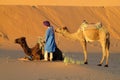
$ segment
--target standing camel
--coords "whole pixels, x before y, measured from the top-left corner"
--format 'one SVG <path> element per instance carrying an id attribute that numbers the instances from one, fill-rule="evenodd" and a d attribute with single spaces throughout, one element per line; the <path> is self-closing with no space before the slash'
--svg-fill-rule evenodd
<path id="1" fill-rule="evenodd" d="M 98 65 L 98 66 L 102 66 L 102 64 L 105 58 L 106 58 L 106 63 L 105 67 L 108 67 L 109 50 L 110 42 L 110 36 L 109 32 L 106 31 L 104 27 L 103 27 L 101 23 L 96 23 L 92 24 L 94 23 L 89 24 L 85 21 L 79 26 L 81 27 L 77 30 L 78 31 L 74 33 L 70 33 L 68 29 L 67 28 L 67 27 L 58 28 L 54 31 L 61 34 L 65 37 L 68 38 L 69 38 L 73 40 L 78 40 L 82 46 L 84 54 L 84 64 L 88 64 L 87 53 L 87 42 L 91 42 L 96 41 L 100 42 L 100 43 L 102 47 L 102 54 L 103 52 L 102 58 L 99 64 Z"/>

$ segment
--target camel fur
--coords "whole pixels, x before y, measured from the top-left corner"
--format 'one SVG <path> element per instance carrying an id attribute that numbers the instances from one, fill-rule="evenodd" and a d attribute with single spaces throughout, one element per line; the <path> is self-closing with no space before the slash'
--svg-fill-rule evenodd
<path id="1" fill-rule="evenodd" d="M 96 41 L 100 42 L 100 43 L 102 47 L 102 51 L 103 55 L 102 53 L 102 58 L 99 64 L 97 65 L 100 66 L 101 66 L 105 58 L 106 58 L 106 63 L 105 67 L 108 67 L 109 49 L 110 43 L 110 35 L 108 31 L 107 33 L 107 30 L 103 27 L 102 23 L 98 22 L 100 23 L 93 23 L 95 24 L 91 23 L 91 24 L 86 21 L 84 21 L 80 26 L 78 30 L 76 30 L 78 31 L 74 33 L 70 33 L 67 27 L 58 28 L 54 31 L 61 34 L 65 37 L 68 38 L 70 38 L 72 40 L 78 40 L 80 43 L 83 49 L 84 55 L 84 64 L 88 64 L 87 51 L 87 42 L 91 42 Z"/>

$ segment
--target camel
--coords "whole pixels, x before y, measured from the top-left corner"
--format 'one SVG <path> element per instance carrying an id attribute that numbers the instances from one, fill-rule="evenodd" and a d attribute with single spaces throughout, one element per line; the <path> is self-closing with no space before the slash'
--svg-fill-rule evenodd
<path id="1" fill-rule="evenodd" d="M 42 40 L 35 44 L 37 45 L 33 46 L 35 47 L 29 48 L 27 44 L 26 39 L 25 37 L 21 37 L 16 39 L 15 38 L 15 43 L 20 44 L 23 49 L 25 54 L 26 54 L 25 58 L 31 60 L 40 60 L 44 59 L 44 44 L 45 44 L 43 40 Z M 63 58 L 62 51 L 58 48 L 56 48 L 56 50 L 53 54 L 53 61 L 59 60 L 63 60 Z"/>
<path id="2" fill-rule="evenodd" d="M 80 43 L 83 49 L 84 55 L 84 64 L 88 64 L 87 51 L 87 42 L 91 42 L 96 41 L 100 42 L 100 43 L 102 47 L 102 58 L 99 64 L 98 65 L 98 66 L 102 66 L 104 60 L 106 57 L 106 62 L 105 67 L 108 67 L 109 49 L 110 43 L 110 35 L 108 31 L 103 27 L 102 23 L 98 22 L 99 23 L 89 23 L 86 21 L 84 21 L 80 26 L 78 30 L 76 31 L 78 32 L 70 33 L 67 27 L 63 27 L 59 28 L 56 29 L 55 32 L 63 35 L 64 37 L 69 38 L 73 40 L 78 40 Z"/>
<path id="3" fill-rule="evenodd" d="M 26 39 L 25 37 L 23 37 L 15 39 L 15 43 L 20 44 L 24 51 L 26 55 L 25 58 L 28 58 L 30 60 L 39 60 L 43 59 L 43 54 L 42 50 L 39 49 L 39 44 L 37 43 L 33 48 L 29 48 L 27 44 Z"/>

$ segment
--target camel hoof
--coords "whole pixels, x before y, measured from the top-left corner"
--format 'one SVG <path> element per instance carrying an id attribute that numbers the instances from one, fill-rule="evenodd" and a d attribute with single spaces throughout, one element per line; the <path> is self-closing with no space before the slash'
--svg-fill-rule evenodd
<path id="1" fill-rule="evenodd" d="M 102 66 L 102 64 L 98 64 L 97 66 Z"/>
<path id="2" fill-rule="evenodd" d="M 88 64 L 88 62 L 84 62 L 84 64 Z"/>
<path id="3" fill-rule="evenodd" d="M 103 66 L 106 67 L 108 67 L 108 65 Z"/>

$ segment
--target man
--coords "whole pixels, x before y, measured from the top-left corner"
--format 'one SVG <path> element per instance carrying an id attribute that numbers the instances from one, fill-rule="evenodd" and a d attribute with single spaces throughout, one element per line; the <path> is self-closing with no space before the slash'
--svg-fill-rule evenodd
<path id="1" fill-rule="evenodd" d="M 52 61 L 53 57 L 53 52 L 55 52 L 56 45 L 55 40 L 54 30 L 52 26 L 51 26 L 49 21 L 43 21 L 43 23 L 47 28 L 45 38 L 45 47 L 44 60 L 47 61 L 48 61 L 48 53 L 50 53 L 50 61 Z"/>

